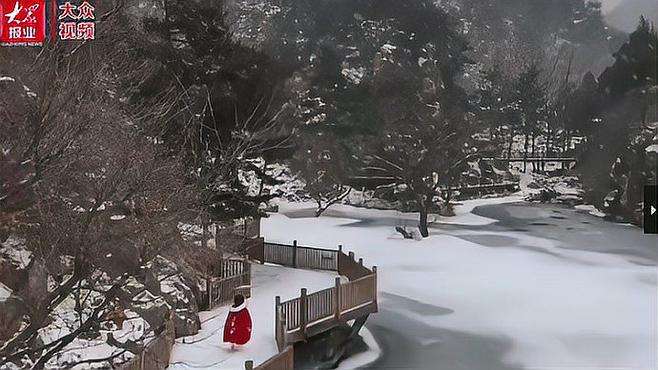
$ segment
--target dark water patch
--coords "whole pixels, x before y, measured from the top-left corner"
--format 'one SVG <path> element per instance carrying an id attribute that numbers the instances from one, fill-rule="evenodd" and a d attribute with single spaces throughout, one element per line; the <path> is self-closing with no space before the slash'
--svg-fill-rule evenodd
<path id="1" fill-rule="evenodd" d="M 563 220 L 567 219 L 567 217 L 561 216 L 556 216 L 554 215 L 549 217 L 553 219 Z"/>
<path id="2" fill-rule="evenodd" d="M 385 299 L 384 304 L 392 303 L 391 307 L 395 307 L 397 309 L 402 309 L 410 311 L 423 316 L 439 316 L 448 315 L 454 313 L 454 310 L 447 308 L 429 304 L 421 302 L 412 298 L 402 296 L 390 293 L 382 292 L 379 296 Z"/>
<path id="3" fill-rule="evenodd" d="M 510 247 L 518 245 L 518 240 L 515 238 L 509 236 L 486 234 L 482 235 L 463 235 L 457 236 L 461 239 L 481 245 L 489 247 Z"/>
<path id="4" fill-rule="evenodd" d="M 520 246 L 518 247 L 524 250 L 528 250 L 551 256 L 556 258 L 563 259 L 568 259 L 563 256 L 562 255 L 544 248 L 534 246 L 530 246 L 524 245 L 525 246 Z"/>
<path id="5" fill-rule="evenodd" d="M 556 226 L 556 225 L 548 223 L 542 222 L 533 222 L 528 225 L 537 226 Z"/>
<path id="6" fill-rule="evenodd" d="M 519 228 L 516 228 L 512 229 L 512 231 L 517 232 L 529 232 L 529 230 L 527 229 Z"/>
<path id="7" fill-rule="evenodd" d="M 587 224 L 588 225 L 592 223 L 588 221 L 587 221 L 581 221 L 582 224 Z"/>
<path id="8" fill-rule="evenodd" d="M 373 363 L 360 369 L 369 369 L 460 370 L 522 370 L 523 366 L 505 363 L 504 359 L 514 346 L 511 338 L 504 336 L 485 336 L 435 327 L 409 317 L 387 307 L 397 307 L 398 301 L 394 300 L 391 304 L 383 305 L 379 313 L 370 317 L 367 326 L 379 345 L 382 353 L 379 359 Z"/>

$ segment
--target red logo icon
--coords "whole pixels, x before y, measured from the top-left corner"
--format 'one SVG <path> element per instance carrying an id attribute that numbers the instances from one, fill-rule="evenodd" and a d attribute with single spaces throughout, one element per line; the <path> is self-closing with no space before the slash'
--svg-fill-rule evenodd
<path id="1" fill-rule="evenodd" d="M 45 38 L 46 24 L 46 11 L 45 0 L 0 0 L 0 45 L 5 46 L 42 46 Z"/>

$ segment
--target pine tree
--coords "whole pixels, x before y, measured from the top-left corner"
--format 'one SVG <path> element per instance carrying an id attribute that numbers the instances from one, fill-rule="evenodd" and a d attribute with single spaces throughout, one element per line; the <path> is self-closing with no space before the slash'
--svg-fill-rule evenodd
<path id="1" fill-rule="evenodd" d="M 519 76 L 516 83 L 516 99 L 518 103 L 521 121 L 521 131 L 524 136 L 524 156 L 536 156 L 536 140 L 537 136 L 544 132 L 547 124 L 547 117 L 546 113 L 547 101 L 545 87 L 542 83 L 541 78 L 541 70 L 537 63 L 531 63 Z"/>

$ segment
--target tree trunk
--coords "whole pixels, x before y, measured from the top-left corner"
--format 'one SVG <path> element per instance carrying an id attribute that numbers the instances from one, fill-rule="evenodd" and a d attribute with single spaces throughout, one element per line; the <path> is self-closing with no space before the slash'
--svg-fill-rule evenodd
<path id="1" fill-rule="evenodd" d="M 536 138 L 534 133 L 532 134 L 531 143 L 531 156 L 534 158 L 536 158 Z M 537 172 L 537 162 L 533 161 L 533 172 Z"/>
<path id="2" fill-rule="evenodd" d="M 527 171 L 527 167 L 528 149 L 528 134 L 526 133 L 524 133 L 524 153 L 523 172 L 526 173 Z"/>
<path id="3" fill-rule="evenodd" d="M 419 230 L 422 236 L 425 238 L 429 236 L 428 225 L 428 212 L 427 208 L 423 201 L 423 203 L 419 205 L 420 216 L 419 225 Z"/>
<path id="4" fill-rule="evenodd" d="M 202 222 L 202 248 L 206 248 L 208 245 L 209 238 L 210 234 L 210 229 L 209 231 L 210 224 L 208 220 L 204 217 L 203 221 Z"/>

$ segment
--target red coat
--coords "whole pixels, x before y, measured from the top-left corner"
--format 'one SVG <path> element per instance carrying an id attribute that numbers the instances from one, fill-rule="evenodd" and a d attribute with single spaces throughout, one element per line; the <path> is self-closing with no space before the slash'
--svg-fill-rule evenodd
<path id="1" fill-rule="evenodd" d="M 250 315 L 245 303 L 237 307 L 231 307 L 225 323 L 223 339 L 224 342 L 242 345 L 246 343 L 250 340 L 252 328 L 252 323 Z"/>

